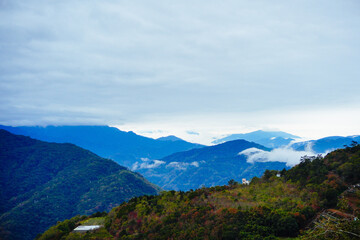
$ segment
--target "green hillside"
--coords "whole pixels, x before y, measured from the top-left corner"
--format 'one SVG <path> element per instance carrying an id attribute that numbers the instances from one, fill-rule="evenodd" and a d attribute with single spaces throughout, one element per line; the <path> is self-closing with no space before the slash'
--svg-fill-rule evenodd
<path id="1" fill-rule="evenodd" d="M 78 214 L 90 214 L 100 211 L 109 211 L 114 207 L 134 197 L 149 194 L 153 195 L 158 193 L 159 189 L 147 181 L 140 175 L 130 171 L 111 160 L 102 158 L 88 151 L 71 144 L 48 143 L 17 135 L 12 134 L 4 130 L 0 130 L 0 185 L 1 189 L 0 196 L 0 239 L 33 239 L 37 234 L 42 232 L 52 225 Z"/>
<path id="2" fill-rule="evenodd" d="M 77 233 L 71 232 L 75 227 L 82 224 L 81 221 L 92 219 L 92 217 L 78 216 L 52 227 L 42 235 L 39 239 L 284 239 L 288 238 L 309 239 L 358 239 L 360 235 L 360 221 L 356 220 L 360 215 L 360 185 L 355 185 L 360 183 L 360 145 L 355 144 L 351 147 L 333 152 L 324 157 L 304 157 L 299 165 L 287 171 L 266 171 L 261 178 L 254 178 L 249 185 L 243 185 L 231 180 L 227 186 L 208 187 L 186 192 L 166 191 L 157 196 L 149 196 L 137 197 L 113 209 L 104 219 L 104 227 L 93 232 L 83 233 Z"/>

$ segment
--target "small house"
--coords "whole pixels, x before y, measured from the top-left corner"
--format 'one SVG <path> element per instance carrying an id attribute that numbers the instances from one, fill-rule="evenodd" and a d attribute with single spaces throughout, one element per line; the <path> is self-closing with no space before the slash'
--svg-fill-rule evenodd
<path id="1" fill-rule="evenodd" d="M 85 233 L 89 231 L 93 231 L 98 229 L 104 226 L 101 225 L 81 225 L 77 227 L 72 231 L 74 232 L 81 233 Z"/>
<path id="2" fill-rule="evenodd" d="M 245 185 L 249 185 L 249 181 L 247 180 L 245 179 L 247 178 L 243 178 L 242 180 L 242 184 Z"/>

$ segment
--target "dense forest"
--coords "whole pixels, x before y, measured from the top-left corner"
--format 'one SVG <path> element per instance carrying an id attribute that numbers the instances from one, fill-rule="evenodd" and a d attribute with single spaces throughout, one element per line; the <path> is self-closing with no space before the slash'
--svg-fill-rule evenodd
<path id="1" fill-rule="evenodd" d="M 108 213 L 100 213 L 90 216 L 76 216 L 68 220 L 60 222 L 43 233 L 38 239 L 191 239 L 269 239 L 286 238 L 309 239 L 358 239 L 360 235 L 360 177 L 360 145 L 354 142 L 351 146 L 332 152 L 325 157 L 303 157 L 298 165 L 289 170 L 276 171 L 268 169 L 261 178 L 254 177 L 249 185 L 243 185 L 233 180 L 228 181 L 228 185 L 187 191 L 165 191 L 157 196 L 147 196 L 137 197 L 113 209 Z M 91 222 L 105 226 L 95 231 L 84 233 L 78 233 L 71 231 L 78 225 L 91 225 Z"/>
<path id="2" fill-rule="evenodd" d="M 102 158 L 89 151 L 83 149 L 72 144 L 49 143 L 10 133 L 4 130 L 0 130 L 0 227 L 0 239 L 33 239 L 37 234 L 42 232 L 57 222 L 71 217 L 78 214 L 90 214 L 100 211 L 109 211 L 114 207 L 136 196 L 141 196 L 145 194 L 157 194 L 159 189 L 137 173 L 132 172 L 111 160 Z"/>

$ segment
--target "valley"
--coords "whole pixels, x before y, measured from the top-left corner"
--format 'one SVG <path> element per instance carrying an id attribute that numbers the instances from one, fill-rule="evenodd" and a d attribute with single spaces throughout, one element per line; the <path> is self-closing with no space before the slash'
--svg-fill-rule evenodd
<path id="1" fill-rule="evenodd" d="M 59 221 L 67 219 L 68 229 L 74 228 L 82 221 L 102 216 L 101 223 L 107 228 L 99 230 L 107 238 L 120 236 L 116 229 L 123 229 L 119 225 L 113 226 L 113 212 L 130 204 L 132 210 L 126 214 L 137 216 L 128 218 L 142 223 L 140 228 L 125 223 L 121 238 L 142 239 L 146 234 L 146 239 L 159 238 L 146 224 L 151 224 L 156 229 L 163 229 L 159 226 L 155 227 L 159 219 L 171 218 L 185 225 L 170 227 L 186 233 L 178 235 L 173 231 L 166 233 L 160 231 L 162 236 L 174 236 L 178 239 L 199 238 L 203 233 L 207 236 L 222 236 L 226 224 L 235 224 L 238 214 L 257 225 L 259 220 L 250 217 L 258 211 L 269 211 L 265 217 L 284 218 L 293 223 L 297 230 L 286 233 L 270 224 L 266 234 L 247 229 L 243 225 L 235 227 L 241 236 L 248 238 L 252 236 L 297 236 L 321 208 L 337 207 L 345 214 L 350 209 L 357 214 L 357 190 L 351 195 L 343 195 L 344 187 L 357 182 L 357 136 L 349 137 L 332 137 L 306 142 L 291 143 L 279 148 L 269 148 L 256 143 L 241 139 L 228 141 L 212 146 L 205 146 L 189 143 L 174 136 L 155 139 L 148 139 L 130 132 L 124 132 L 104 126 L 40 127 L 2 127 L 14 133 L 0 130 L 0 156 L 2 167 L 0 181 L 2 189 L 1 196 L 0 236 L 5 239 L 31 239 Z M 313 146 L 318 151 L 311 151 L 314 155 L 299 158 L 295 167 L 286 159 L 280 158 L 276 161 L 266 158 L 280 149 L 299 153 L 288 157 L 294 158 L 303 153 L 305 147 Z M 199 220 L 184 219 L 178 213 L 194 214 L 203 206 L 212 206 L 202 210 L 202 217 L 213 219 L 210 225 L 200 226 Z M 123 156 L 129 167 L 124 167 L 118 164 L 122 159 L 113 160 L 102 158 L 87 150 L 78 147 L 73 143 L 80 143 L 106 156 L 116 155 Z M 72 240 L 73 234 L 65 233 L 44 233 L 41 239 L 50 239 L 69 234 L 68 238 Z M 335 148 L 346 148 L 327 155 L 325 159 L 316 155 L 320 151 L 328 151 Z M 16 227 L 22 220 L 26 218 L 27 224 L 23 232 L 16 231 Z M 12 134 L 18 132 L 54 142 L 50 143 L 23 136 Z M 344 159 L 337 159 L 342 150 L 345 159 L 352 159 L 353 164 L 347 164 Z M 274 133 L 266 133 L 262 139 L 275 140 Z M 250 186 L 242 184 L 243 179 L 250 180 Z M 187 225 L 195 227 L 191 230 L 180 229 Z M 323 188 L 327 186 L 334 186 L 335 192 Z M 295 216 L 299 213 L 304 218 L 302 222 Z M 60 226 L 53 226 L 51 231 L 58 231 Z M 154 222 L 149 219 L 150 215 L 158 219 Z M 236 238 L 234 233 L 229 233 L 230 239 Z M 165 153 L 170 154 L 157 158 L 152 158 Z M 204 228 L 204 232 L 195 232 L 199 228 Z M 240 229 L 245 229 L 244 235 L 240 234 Z M 320 161 L 323 165 L 315 166 Z M 176 203 L 169 206 L 167 202 Z M 133 145 L 126 150 L 125 146 Z M 70 218 L 76 215 L 83 217 Z M 156 147 L 152 149 L 148 143 Z M 123 148 L 115 148 L 123 144 Z M 257 136 L 264 132 L 258 131 Z M 226 219 L 233 219 L 228 223 Z M 220 224 L 220 228 L 213 227 Z"/>

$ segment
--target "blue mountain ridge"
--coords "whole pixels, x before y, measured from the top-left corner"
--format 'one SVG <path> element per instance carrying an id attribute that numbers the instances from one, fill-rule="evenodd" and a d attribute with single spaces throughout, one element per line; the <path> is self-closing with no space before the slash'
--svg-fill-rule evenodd
<path id="1" fill-rule="evenodd" d="M 249 142 L 244 140 L 235 140 L 213 146 L 206 147 L 172 154 L 159 160 L 142 162 L 138 162 L 135 170 L 139 172 L 146 178 L 166 190 L 185 190 L 196 189 L 203 186 L 207 187 L 226 184 L 229 180 L 233 179 L 241 182 L 242 178 L 250 179 L 255 176 L 261 176 L 266 169 L 277 170 L 288 169 L 285 163 L 279 162 L 263 162 L 247 163 L 247 156 L 238 154 L 246 149 L 253 148 L 269 151 L 270 149 L 253 142 Z"/>
<path id="2" fill-rule="evenodd" d="M 6 130 L 12 133 L 32 137 L 32 138 L 44 141 L 60 143 L 71 143 L 91 151 L 99 155 L 99 156 L 112 159 L 123 166 L 130 167 L 137 161 L 143 158 L 156 159 L 164 157 L 173 153 L 203 147 L 203 145 L 190 143 L 180 139 L 176 141 L 170 141 L 162 139 L 158 140 L 138 135 L 133 132 L 128 132 L 122 131 L 114 127 L 104 126 L 49 126 L 45 127 L 31 126 L 13 127 L 0 125 L 0 129 Z"/>
<path id="3" fill-rule="evenodd" d="M 316 153 L 320 154 L 322 153 L 326 153 L 332 151 L 336 149 L 343 148 L 346 146 L 350 146 L 351 145 L 353 141 L 358 142 L 360 142 L 360 136 L 353 136 L 344 137 L 340 136 L 333 136 L 322 138 L 317 140 L 313 140 L 295 143 L 291 145 L 291 149 L 292 148 L 297 151 L 303 151 L 309 148 Z"/>

